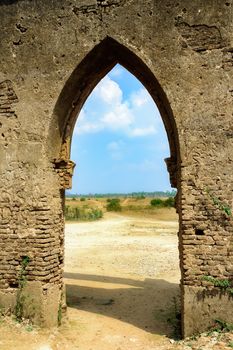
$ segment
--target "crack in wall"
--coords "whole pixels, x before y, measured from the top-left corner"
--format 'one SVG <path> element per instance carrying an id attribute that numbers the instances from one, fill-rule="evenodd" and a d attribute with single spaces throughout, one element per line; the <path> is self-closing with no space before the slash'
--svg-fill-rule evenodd
<path id="1" fill-rule="evenodd" d="M 183 40 L 182 40 L 181 44 L 183 48 L 189 47 L 195 51 L 200 52 L 208 50 L 217 49 L 224 47 L 224 42 L 219 29 L 217 26 L 209 26 L 205 24 L 191 25 L 185 22 L 179 17 L 177 20 L 176 26 Z"/>

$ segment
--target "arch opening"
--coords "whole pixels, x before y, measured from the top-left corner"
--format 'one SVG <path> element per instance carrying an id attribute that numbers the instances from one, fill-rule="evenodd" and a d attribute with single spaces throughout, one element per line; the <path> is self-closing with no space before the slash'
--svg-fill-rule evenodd
<path id="1" fill-rule="evenodd" d="M 71 145 L 74 128 L 79 114 L 85 102 L 95 87 L 105 75 L 109 73 L 116 64 L 120 64 L 139 80 L 144 86 L 154 101 L 160 112 L 166 131 L 170 148 L 170 157 L 165 160 L 170 177 L 171 187 L 177 188 L 176 203 L 176 208 L 180 218 L 181 217 L 180 206 L 180 156 L 178 134 L 171 108 L 165 93 L 152 72 L 144 62 L 135 54 L 128 49 L 111 38 L 106 38 L 99 44 L 92 49 L 75 69 L 66 83 L 60 95 L 55 108 L 53 121 L 54 125 L 51 125 L 50 133 L 53 133 L 53 137 L 50 137 L 50 141 L 53 140 L 53 146 L 48 148 L 54 153 L 49 155 L 54 160 L 59 170 L 62 166 L 67 169 L 71 180 L 73 164 L 70 160 Z M 181 282 L 183 273 L 182 258 L 182 250 L 181 235 L 180 233 L 179 242 L 180 265 L 181 271 Z M 63 189 L 71 187 L 71 181 L 63 182 L 62 187 Z M 181 294 L 181 303 L 183 303 Z M 183 317 L 182 308 L 182 304 L 181 311 Z"/>
<path id="2" fill-rule="evenodd" d="M 179 189 L 179 173 L 180 156 L 178 134 L 175 122 L 170 105 L 165 93 L 152 72 L 144 62 L 135 54 L 123 45 L 111 38 L 107 37 L 92 49 L 75 69 L 66 83 L 59 97 L 54 110 L 54 118 L 52 118 L 54 125 L 51 125 L 49 135 L 53 134 L 53 137 L 49 137 L 50 143 L 52 139 L 53 145 L 49 148 L 54 153 L 49 155 L 50 159 L 70 159 L 70 153 L 73 130 L 79 114 L 86 100 L 94 88 L 103 77 L 118 63 L 128 70 L 131 73 L 142 83 L 151 96 L 158 108 L 164 124 L 167 133 L 170 149 L 170 156 L 166 161 L 167 166 L 170 177 L 171 186 Z"/>

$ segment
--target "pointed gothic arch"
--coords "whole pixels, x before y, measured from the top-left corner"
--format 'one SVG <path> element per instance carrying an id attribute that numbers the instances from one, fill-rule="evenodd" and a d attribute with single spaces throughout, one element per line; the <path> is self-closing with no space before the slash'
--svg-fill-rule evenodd
<path id="1" fill-rule="evenodd" d="M 168 139 L 170 150 L 170 157 L 165 159 L 170 177 L 170 182 L 172 187 L 177 188 L 176 203 L 176 209 L 179 216 L 179 247 L 181 278 L 181 287 L 183 287 L 183 251 L 181 221 L 181 193 L 180 170 L 180 151 L 178 133 L 175 121 L 171 107 L 165 92 L 149 67 L 133 52 L 128 48 L 110 37 L 106 37 L 88 53 L 74 70 L 66 82 L 59 96 L 55 106 L 51 123 L 48 135 L 48 141 L 50 153 L 48 156 L 55 164 L 55 168 L 60 176 L 60 189 L 71 188 L 71 182 L 74 164 L 70 159 L 71 144 L 74 127 L 80 112 L 85 102 L 95 87 L 99 82 L 117 63 L 123 66 L 141 82 L 150 94 L 157 106 L 164 124 Z M 184 300 L 183 289 L 181 288 L 181 306 L 182 328 L 184 328 Z M 63 205 L 65 200 L 63 190 L 61 194 Z"/>
<path id="2" fill-rule="evenodd" d="M 172 187 L 179 188 L 179 168 L 180 158 L 178 134 L 174 117 L 169 102 L 165 93 L 158 81 L 152 72 L 148 67 L 138 56 L 125 46 L 110 37 L 106 37 L 88 53 L 72 73 L 63 88 L 60 94 L 55 107 L 49 134 L 49 141 L 54 143 L 49 149 L 54 151 L 50 158 L 59 159 L 69 159 L 72 136 L 74 127 L 80 111 L 89 95 L 101 79 L 118 63 L 124 67 L 138 79 L 145 87 L 150 94 L 159 109 L 167 134 L 170 147 L 170 157 L 166 159 L 166 162 L 170 176 L 170 180 Z"/>

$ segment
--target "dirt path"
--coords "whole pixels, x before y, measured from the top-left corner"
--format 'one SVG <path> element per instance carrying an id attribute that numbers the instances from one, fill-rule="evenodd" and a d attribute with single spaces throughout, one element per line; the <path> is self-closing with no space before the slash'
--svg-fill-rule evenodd
<path id="1" fill-rule="evenodd" d="M 176 342 L 172 339 L 177 321 L 175 317 L 179 301 L 179 278 L 180 280 L 177 240 L 178 225 L 176 221 L 161 221 L 153 219 L 141 219 L 114 214 L 106 214 L 105 219 L 97 222 L 87 223 L 74 223 L 66 224 L 66 241 L 65 278 L 67 293 L 67 319 L 63 323 L 61 327 L 47 330 L 38 329 L 25 323 L 17 324 L 9 318 L 0 319 L 0 350 L 78 350 L 187 350 L 191 349 L 202 350 L 215 350 L 228 349 L 233 346 L 233 334 L 221 335 L 214 333 L 210 336 L 203 336 L 197 339 L 190 339 L 183 342 Z"/>
<path id="2" fill-rule="evenodd" d="M 116 215 L 109 215 L 106 219 L 94 223 L 68 224 L 66 228 L 67 239 L 66 244 L 66 265 L 67 301 L 69 308 L 69 317 L 75 318 L 77 314 L 84 329 L 79 340 L 80 348 L 84 350 L 95 349 L 110 350 L 150 349 L 158 342 L 167 342 L 165 335 L 172 336 L 173 327 L 167 323 L 167 317 L 173 317 L 175 310 L 174 300 L 179 300 L 179 288 L 178 284 L 180 278 L 178 262 L 177 234 L 177 222 L 162 222 L 149 219 L 140 220 L 133 218 Z"/>

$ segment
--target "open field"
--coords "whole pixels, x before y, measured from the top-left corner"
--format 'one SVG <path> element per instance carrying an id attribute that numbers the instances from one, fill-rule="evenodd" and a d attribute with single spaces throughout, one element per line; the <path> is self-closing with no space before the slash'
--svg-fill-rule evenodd
<path id="1" fill-rule="evenodd" d="M 174 209 L 168 211 L 168 208 L 158 207 L 152 206 L 150 203 L 153 198 L 144 198 L 140 199 L 128 197 L 119 197 L 121 208 L 121 215 L 132 216 L 137 216 L 140 218 L 149 218 L 161 220 L 172 220 L 177 221 L 177 215 Z M 110 199 L 106 198 L 95 198 L 92 197 L 83 199 L 77 198 L 76 199 L 68 198 L 66 200 L 66 206 L 73 208 L 77 207 L 83 209 L 94 208 L 102 211 L 104 216 L 107 211 L 107 206 Z M 168 198 L 163 198 L 162 201 L 166 200 Z"/>
<path id="2" fill-rule="evenodd" d="M 125 213 L 105 213 L 104 218 L 94 222 L 66 223 L 66 240 L 65 279 L 67 294 L 67 316 L 59 328 L 47 330 L 40 329 L 27 324 L 17 324 L 9 318 L 2 318 L 0 324 L 0 350 L 56 350 L 159 350 L 186 350 L 190 349 L 203 350 L 215 350 L 228 349 L 233 339 L 232 334 L 222 335 L 216 332 L 209 336 L 203 336 L 196 340 L 195 338 L 181 342 L 175 341 L 173 337 L 177 336 L 179 323 L 178 317 L 180 292 L 179 287 L 180 274 L 179 267 L 177 230 L 178 226 L 175 210 L 162 208 L 157 211 L 154 217 L 149 216 L 129 215 Z"/>

